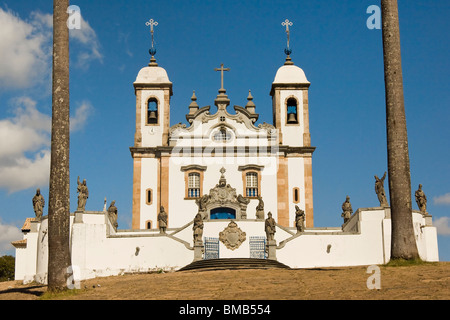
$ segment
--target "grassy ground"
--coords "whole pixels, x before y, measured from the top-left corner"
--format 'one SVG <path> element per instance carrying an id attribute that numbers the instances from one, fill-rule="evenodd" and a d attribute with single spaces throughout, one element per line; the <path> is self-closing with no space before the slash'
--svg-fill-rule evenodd
<path id="1" fill-rule="evenodd" d="M 379 273 L 369 272 L 367 267 L 300 269 L 289 270 L 279 269 L 259 270 L 255 269 L 210 271 L 173 272 L 169 273 L 137 274 L 87 280 L 81 282 L 80 289 L 69 291 L 54 295 L 47 293 L 46 286 L 36 284 L 24 285 L 19 282 L 0 282 L 0 300 L 37 300 L 41 299 L 56 300 L 250 300 L 446 300 L 450 299 L 450 262 L 428 263 L 397 262 L 379 267 Z M 368 286 L 377 284 L 374 277 L 378 277 L 380 289 L 369 290 Z"/>

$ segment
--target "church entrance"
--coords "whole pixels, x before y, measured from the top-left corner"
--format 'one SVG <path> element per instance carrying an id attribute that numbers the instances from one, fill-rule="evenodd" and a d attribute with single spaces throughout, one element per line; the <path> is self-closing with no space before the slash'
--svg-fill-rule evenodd
<path id="1" fill-rule="evenodd" d="M 225 208 L 216 208 L 211 210 L 210 213 L 210 219 L 215 220 L 219 220 L 236 219 L 236 210 L 231 208 L 223 207 Z"/>

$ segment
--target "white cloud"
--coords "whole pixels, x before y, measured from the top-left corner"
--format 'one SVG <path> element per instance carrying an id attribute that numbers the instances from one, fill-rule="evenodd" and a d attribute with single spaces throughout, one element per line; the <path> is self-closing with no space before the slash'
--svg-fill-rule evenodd
<path id="1" fill-rule="evenodd" d="M 0 8 L 0 79 L 0 86 L 4 88 L 26 88 L 38 82 L 48 79 L 49 74 L 48 70 L 51 62 L 51 33 L 44 14 L 35 14 L 30 17 L 32 21 L 28 23 L 15 14 L 11 10 L 6 11 Z"/>
<path id="2" fill-rule="evenodd" d="M 71 132 L 77 131 L 83 128 L 87 120 L 89 115 L 92 113 L 93 109 L 89 101 L 85 101 L 75 110 L 75 114 L 70 120 L 70 128 Z"/>
<path id="3" fill-rule="evenodd" d="M 0 139 L 0 161 L 9 158 L 19 156 L 25 152 L 39 150 L 43 147 L 48 147 L 49 143 L 51 124 L 51 117 L 41 113 L 36 108 L 36 102 L 26 97 L 15 99 L 14 104 L 15 104 L 14 117 L 6 120 L 0 120 L 0 136 L 8 138 Z"/>
<path id="4" fill-rule="evenodd" d="M 52 48 L 52 33 L 53 21 L 52 14 L 46 14 L 36 11 L 32 12 L 27 20 L 21 18 L 16 14 L 10 10 L 0 9 L 0 87 L 7 89 L 21 89 L 49 82 L 51 78 Z M 84 69 L 88 68 L 90 63 L 95 60 L 102 62 L 102 55 L 100 51 L 100 44 L 96 33 L 87 21 L 81 17 L 81 30 L 70 30 L 70 38 L 75 40 L 76 45 L 75 50 L 71 50 L 71 56 L 74 58 L 76 66 Z"/>
<path id="5" fill-rule="evenodd" d="M 16 226 L 4 224 L 0 221 L 0 256 L 4 255 L 9 253 L 6 251 L 11 251 L 15 248 L 11 245 L 12 240 L 13 241 L 21 240 L 23 237 L 21 231 Z"/>
<path id="6" fill-rule="evenodd" d="M 450 205 L 450 193 L 449 193 L 436 197 L 433 198 L 434 204 L 439 205 Z"/>
<path id="7" fill-rule="evenodd" d="M 437 229 L 437 232 L 439 235 L 450 236 L 450 218 L 448 217 L 442 217 L 437 219 L 436 219 L 433 224 Z"/>
<path id="8" fill-rule="evenodd" d="M 14 100 L 13 104 L 15 108 L 13 117 L 8 119 L 0 120 L 0 158 L 0 188 L 6 189 L 10 192 L 14 192 L 34 187 L 39 187 L 44 185 L 48 185 L 50 168 L 51 117 L 39 111 L 36 106 L 36 102 L 27 97 L 22 97 Z M 74 111 L 74 117 L 71 117 L 71 132 L 82 129 L 86 122 L 88 115 L 92 112 L 93 108 L 89 102 L 85 101 Z"/>
<path id="9" fill-rule="evenodd" d="M 100 44 L 96 33 L 87 21 L 81 16 L 81 29 L 70 29 L 70 38 L 71 38 L 79 42 L 82 46 L 78 55 L 76 62 L 77 66 L 85 69 L 88 67 L 90 62 L 94 60 L 98 60 L 102 62 L 103 57 L 100 51 Z"/>

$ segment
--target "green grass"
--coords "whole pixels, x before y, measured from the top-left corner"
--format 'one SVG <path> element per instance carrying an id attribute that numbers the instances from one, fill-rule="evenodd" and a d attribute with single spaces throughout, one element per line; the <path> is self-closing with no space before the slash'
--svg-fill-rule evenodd
<path id="1" fill-rule="evenodd" d="M 39 299 L 42 300 L 56 300 L 63 299 L 69 297 L 75 296 L 80 293 L 84 292 L 85 290 L 80 289 L 76 289 L 70 290 L 66 290 L 55 292 L 50 292 L 48 291 L 43 294 Z"/>
<path id="2" fill-rule="evenodd" d="M 405 267 L 409 266 L 426 265 L 435 265 L 438 263 L 432 262 L 426 262 L 419 258 L 415 259 L 392 259 L 384 266 L 391 267 Z"/>

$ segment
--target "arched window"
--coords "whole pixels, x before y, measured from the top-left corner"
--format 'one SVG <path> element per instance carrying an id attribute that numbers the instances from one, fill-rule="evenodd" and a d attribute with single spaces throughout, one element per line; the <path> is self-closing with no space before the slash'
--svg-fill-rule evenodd
<path id="1" fill-rule="evenodd" d="M 256 172 L 250 172 L 246 173 L 246 197 L 256 197 L 259 195 L 258 190 L 258 173 Z"/>
<path id="2" fill-rule="evenodd" d="M 159 111 L 158 108 L 158 102 L 155 98 L 151 98 L 148 100 L 147 109 L 147 124 L 157 124 L 158 122 Z"/>
<path id="3" fill-rule="evenodd" d="M 146 224 L 146 229 L 150 230 L 151 228 L 152 230 L 152 221 L 151 220 L 147 220 L 145 226 Z"/>
<path id="4" fill-rule="evenodd" d="M 297 99 L 293 98 L 289 98 L 287 101 L 287 123 L 290 124 L 298 124 L 298 104 Z"/>
<path id="5" fill-rule="evenodd" d="M 216 141 L 227 141 L 231 140 L 231 133 L 225 128 L 220 128 L 220 130 L 215 133 L 213 139 Z"/>
<path id="6" fill-rule="evenodd" d="M 300 202 L 300 189 L 297 187 L 293 189 L 293 202 L 296 203 L 296 204 Z"/>
<path id="7" fill-rule="evenodd" d="M 195 172 L 193 173 L 189 173 L 188 178 L 188 198 L 196 198 L 200 197 L 200 173 Z"/>

